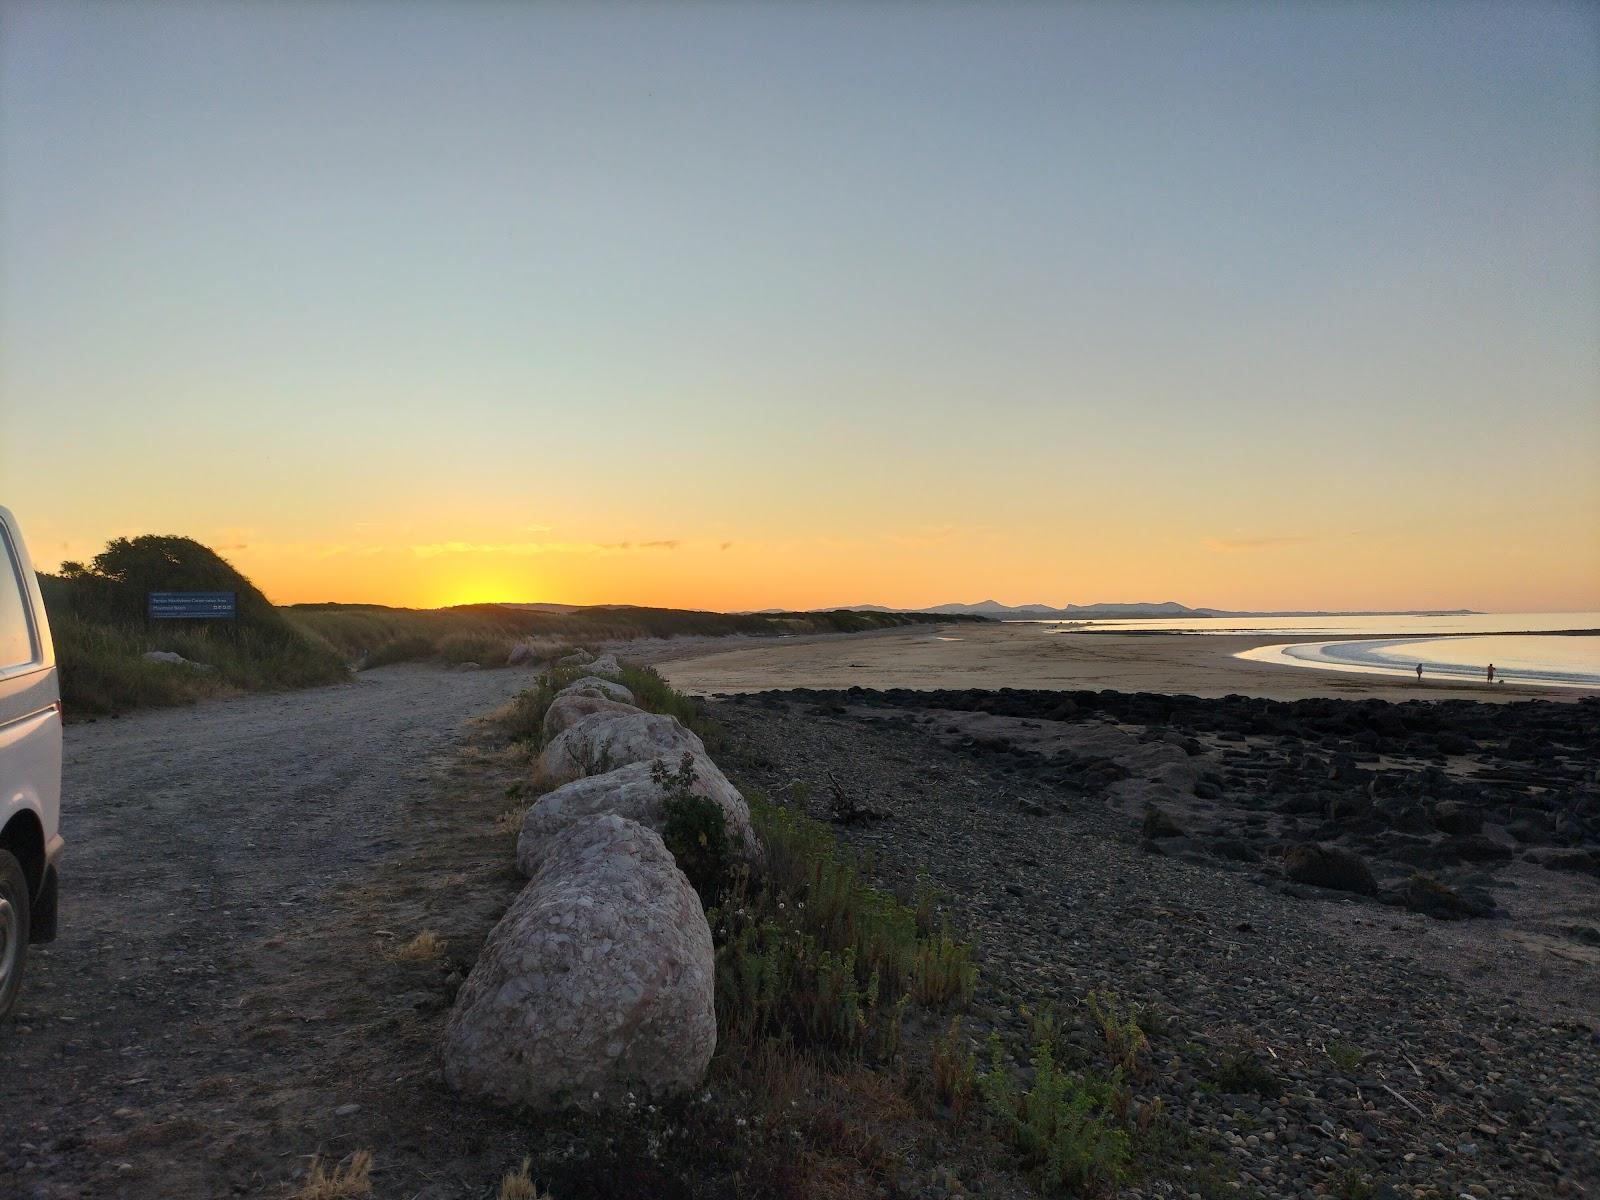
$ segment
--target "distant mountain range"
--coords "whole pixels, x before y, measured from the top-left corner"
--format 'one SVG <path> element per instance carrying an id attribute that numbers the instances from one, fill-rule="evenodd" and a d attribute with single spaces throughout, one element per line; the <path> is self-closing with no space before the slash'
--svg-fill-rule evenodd
<path id="1" fill-rule="evenodd" d="M 917 609 L 898 608 L 871 604 L 860 604 L 808 610 L 814 613 L 848 611 L 893 614 L 899 613 L 981 617 L 998 620 L 1073 620 L 1084 619 L 1304 617 L 1395 616 L 1453 616 L 1474 615 L 1474 610 L 1264 611 L 1240 611 L 1190 607 L 1174 601 L 1117 603 L 1072 604 L 1059 608 L 1042 604 L 1006 605 L 992 599 L 975 603 L 952 603 Z M 505 603 L 502 607 L 539 611 L 557 614 L 571 614 L 588 608 L 631 609 L 631 605 L 573 605 L 553 603 Z M 770 608 L 761 610 L 755 616 L 794 612 L 786 609 Z"/>
<path id="2" fill-rule="evenodd" d="M 885 612 L 915 612 L 937 614 L 982 616 L 1000 620 L 1046 620 L 1140 618 L 1217 618 L 1371 616 L 1453 616 L 1472 615 L 1473 610 L 1267 611 L 1239 611 L 1190 607 L 1174 601 L 1117 603 L 1071 604 L 1061 608 L 1040 604 L 1009 606 L 992 599 L 970 604 L 950 603 L 919 609 L 899 609 L 876 605 L 852 605 L 844 607 L 858 611 Z"/>

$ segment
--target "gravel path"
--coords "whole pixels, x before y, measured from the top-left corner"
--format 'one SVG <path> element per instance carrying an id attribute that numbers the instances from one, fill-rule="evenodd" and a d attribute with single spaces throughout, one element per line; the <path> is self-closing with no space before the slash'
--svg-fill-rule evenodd
<path id="1" fill-rule="evenodd" d="M 66 840 L 60 939 L 33 956 L 14 1025 L 0 1033 L 0 1196 L 165 1195 L 160 1184 L 105 1191 L 84 1182 L 118 1166 L 100 1132 L 136 1111 L 160 1123 L 208 1106 L 203 1087 L 261 1054 L 237 1041 L 200 1038 L 195 1031 L 220 1029 L 269 969 L 251 949 L 293 922 L 314 914 L 331 889 L 396 853 L 402 809 L 431 786 L 433 764 L 460 742 L 467 718 L 493 708 L 529 682 L 521 670 L 467 672 L 401 665 L 364 673 L 353 684 L 287 694 L 253 696 L 69 727 L 64 772 L 63 832 Z"/>

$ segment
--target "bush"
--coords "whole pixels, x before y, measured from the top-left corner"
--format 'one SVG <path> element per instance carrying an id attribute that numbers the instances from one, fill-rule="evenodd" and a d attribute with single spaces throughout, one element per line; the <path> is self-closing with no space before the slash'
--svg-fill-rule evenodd
<path id="1" fill-rule="evenodd" d="M 1212 1074 L 1212 1080 L 1222 1091 L 1233 1093 L 1253 1093 L 1270 1100 L 1280 1093 L 1280 1084 L 1271 1070 L 1250 1047 L 1240 1044 L 1224 1050 Z"/>
<path id="2" fill-rule="evenodd" d="M 976 1057 L 961 1034 L 960 1019 L 958 1015 L 952 1019 L 946 1034 L 935 1041 L 931 1058 L 931 1068 L 935 1098 L 950 1108 L 953 1115 L 958 1119 L 965 1113 L 976 1087 Z"/>
<path id="3" fill-rule="evenodd" d="M 725 901 L 710 914 L 718 949 L 717 1004 L 723 1043 L 738 1046 L 764 1036 L 850 1057 L 873 1051 L 891 1057 L 898 1043 L 900 1022 L 908 1003 L 945 1004 L 969 996 L 976 976 L 968 948 L 943 932 L 930 938 L 919 933 L 916 910 L 866 882 L 863 864 L 841 846 L 828 826 L 754 798 L 751 805 L 753 823 L 766 853 L 759 878 L 738 880 Z"/>
<path id="4" fill-rule="evenodd" d="M 1141 1056 L 1149 1049 L 1148 1039 L 1140 1026 L 1137 1013 L 1131 1005 L 1123 1007 L 1115 994 L 1090 991 L 1085 998 L 1085 1003 L 1104 1038 L 1111 1065 L 1127 1076 L 1137 1078 L 1146 1070 Z"/>
<path id="5" fill-rule="evenodd" d="M 71 714 L 105 714 L 137 707 L 180 704 L 233 690 L 270 690 L 335 682 L 349 677 L 345 663 L 331 645 L 294 627 L 245 576 L 208 548 L 188 538 L 148 535 L 112 541 L 90 564 L 64 563 L 60 576 L 40 575 L 60 671 L 63 701 Z M 150 591 L 232 591 L 236 598 L 237 621 L 147 621 L 147 598 Z M 206 669 L 146 661 L 142 655 L 151 650 L 173 651 Z"/>
<path id="6" fill-rule="evenodd" d="M 651 764 L 652 779 L 663 792 L 663 841 L 705 906 L 712 907 L 721 901 L 733 881 L 735 864 L 727 831 L 725 814 L 717 803 L 692 791 L 696 778 L 693 756 L 686 752 L 677 771 L 670 771 L 660 759 Z"/>
<path id="7" fill-rule="evenodd" d="M 997 1035 L 992 1038 L 992 1067 L 977 1081 L 990 1110 L 1025 1161 L 1039 1168 L 1047 1186 L 1080 1193 L 1104 1191 L 1114 1186 L 1125 1174 L 1129 1158 L 1129 1136 L 1115 1123 L 1125 1116 L 1128 1100 L 1118 1071 L 1105 1081 L 1057 1069 L 1050 1046 L 1042 1042 L 1034 1050 L 1032 1086 L 1025 1091 L 1019 1090 L 1004 1059 Z"/>

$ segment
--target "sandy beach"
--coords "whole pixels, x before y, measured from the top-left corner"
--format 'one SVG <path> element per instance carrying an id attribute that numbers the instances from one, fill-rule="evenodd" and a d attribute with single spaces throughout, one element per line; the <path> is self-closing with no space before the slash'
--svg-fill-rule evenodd
<path id="1" fill-rule="evenodd" d="M 1021 688 L 1175 693 L 1207 697 L 1240 694 L 1282 700 L 1314 698 L 1457 699 L 1504 702 L 1538 698 L 1571 702 L 1596 693 L 1574 688 L 1542 687 L 1440 678 L 1417 682 L 1370 673 L 1310 669 L 1238 659 L 1236 653 L 1259 646 L 1305 641 L 1304 637 L 1043 632 L 1033 625 L 996 623 L 896 630 L 868 634 L 771 640 L 742 639 L 737 648 L 727 649 L 727 640 L 679 646 L 668 643 L 651 656 L 674 687 L 696 694 L 733 694 L 785 688 Z"/>

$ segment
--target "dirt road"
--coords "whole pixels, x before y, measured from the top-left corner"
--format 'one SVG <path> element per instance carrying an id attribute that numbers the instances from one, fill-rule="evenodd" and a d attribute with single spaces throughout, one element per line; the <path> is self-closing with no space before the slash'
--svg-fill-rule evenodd
<path id="1" fill-rule="evenodd" d="M 61 939 L 33 956 L 14 1025 L 0 1031 L 0 1195 L 21 1197 L 203 1195 L 250 1190 L 246 1171 L 224 1186 L 175 1162 L 169 1173 L 152 1172 L 163 1147 L 213 1141 L 204 1114 L 231 1104 L 238 1074 L 256 1070 L 265 1050 L 238 1015 L 248 996 L 298 967 L 259 950 L 319 911 L 331 894 L 416 840 L 404 828 L 411 807 L 439 789 L 436 773 L 464 736 L 466 719 L 493 708 L 531 680 L 522 670 L 467 672 L 401 665 L 365 673 L 353 684 L 287 694 L 245 697 L 68 728 L 62 824 L 68 850 L 63 876 Z"/>

